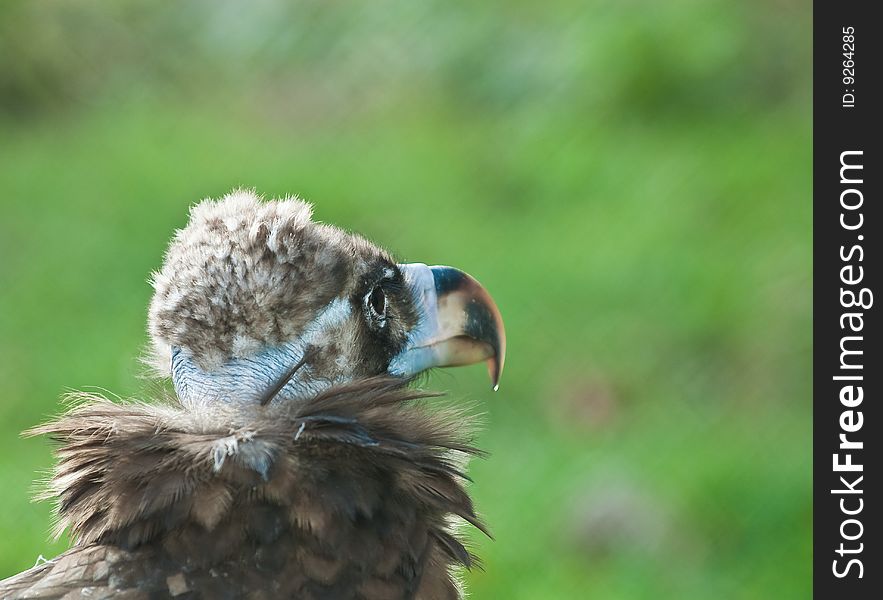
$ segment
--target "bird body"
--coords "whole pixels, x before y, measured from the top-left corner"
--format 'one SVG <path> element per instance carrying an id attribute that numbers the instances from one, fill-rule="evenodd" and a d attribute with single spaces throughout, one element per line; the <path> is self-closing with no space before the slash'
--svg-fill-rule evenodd
<path id="1" fill-rule="evenodd" d="M 59 419 L 30 431 L 49 436 L 59 444 L 54 475 L 44 496 L 57 502 L 57 534 L 69 529 L 76 544 L 61 556 L 0 582 L 0 598 L 237 598 L 446 599 L 460 597 L 456 569 L 476 562 L 452 529 L 458 518 L 486 532 L 465 489 L 467 457 L 475 455 L 461 411 L 429 409 L 427 393 L 411 388 L 410 377 L 426 368 L 487 360 L 495 381 L 502 366 L 502 326 L 497 309 L 474 280 L 455 270 L 396 264 L 384 253 L 361 238 L 309 221 L 309 211 L 299 200 L 265 203 L 245 192 L 195 208 L 189 226 L 177 234 L 156 281 L 149 319 L 154 353 L 173 380 L 176 395 L 158 401 L 115 403 L 98 397 L 80 396 L 77 406 Z M 436 281 L 431 295 L 425 288 L 426 277 Z"/>
<path id="2" fill-rule="evenodd" d="M 33 430 L 51 436 L 61 444 L 51 495 L 59 499 L 59 529 L 69 528 L 79 543 L 66 553 L 0 584 L 4 597 L 27 598 L 183 597 L 216 598 L 457 598 L 457 585 L 451 566 L 470 566 L 473 559 L 450 530 L 449 518 L 457 515 L 481 527 L 465 489 L 459 463 L 475 450 L 463 443 L 451 414 L 430 413 L 413 405 L 424 396 L 391 379 L 373 379 L 328 391 L 295 408 L 281 406 L 232 419 L 224 412 L 195 414 L 174 405 L 119 404 L 92 397 L 60 420 Z"/>

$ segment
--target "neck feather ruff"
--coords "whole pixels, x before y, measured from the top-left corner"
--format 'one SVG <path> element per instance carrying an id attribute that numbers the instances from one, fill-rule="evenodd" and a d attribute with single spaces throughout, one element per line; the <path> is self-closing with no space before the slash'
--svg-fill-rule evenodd
<path id="1" fill-rule="evenodd" d="M 410 389 L 400 381 L 381 378 L 335 387 L 305 402 L 244 409 L 223 407 L 195 412 L 174 404 L 115 403 L 92 396 L 60 419 L 29 432 L 48 435 L 59 443 L 57 467 L 44 497 L 57 500 L 57 534 L 68 528 L 77 542 L 65 556 L 29 571 L 44 578 L 70 554 L 79 555 L 78 564 L 100 553 L 101 572 L 64 585 L 84 585 L 116 592 L 139 590 L 173 597 L 191 591 L 198 597 L 243 597 L 259 592 L 269 598 L 456 598 L 459 594 L 454 568 L 472 566 L 476 561 L 451 530 L 457 516 L 486 533 L 464 488 L 463 464 L 478 451 L 463 440 L 464 414 L 450 410 L 428 411 L 423 400 L 432 394 Z"/>

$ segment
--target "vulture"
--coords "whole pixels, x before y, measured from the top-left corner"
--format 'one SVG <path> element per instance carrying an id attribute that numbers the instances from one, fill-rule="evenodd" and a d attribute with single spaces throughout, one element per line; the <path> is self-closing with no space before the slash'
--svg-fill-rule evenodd
<path id="1" fill-rule="evenodd" d="M 312 220 L 310 205 L 296 198 L 266 201 L 248 190 L 195 204 L 185 227 L 175 233 L 159 270 L 152 277 L 154 292 L 148 311 L 149 363 L 173 384 L 151 401 L 114 401 L 81 393 L 63 416 L 29 432 L 49 436 L 57 445 L 57 462 L 43 496 L 56 502 L 56 535 L 68 529 L 74 544 L 63 554 L 0 582 L 0 598 L 119 599 L 449 599 L 463 596 L 459 574 L 477 563 L 457 534 L 466 522 L 487 534 L 467 491 L 466 461 L 480 452 L 471 445 L 468 412 L 449 403 L 434 407 L 413 380 L 431 368 L 486 362 L 495 390 L 505 361 L 505 334 L 499 310 L 486 290 L 474 278 L 452 267 L 397 263 L 387 252 L 358 235 Z"/>

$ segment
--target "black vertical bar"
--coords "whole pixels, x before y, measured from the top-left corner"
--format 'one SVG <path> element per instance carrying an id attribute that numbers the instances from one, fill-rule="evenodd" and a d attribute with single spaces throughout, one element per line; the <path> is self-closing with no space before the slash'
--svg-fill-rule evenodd
<path id="1" fill-rule="evenodd" d="M 818 1 L 814 2 L 814 147 L 813 154 L 814 186 L 814 451 L 814 596 L 820 598 L 883 598 L 883 536 L 880 532 L 881 494 L 871 491 L 883 489 L 881 458 L 883 371 L 879 350 L 883 336 L 877 303 L 882 301 L 880 239 L 883 235 L 881 183 L 880 118 L 883 108 L 879 80 L 883 74 L 880 41 L 883 37 L 883 23 L 871 16 L 872 2 Z"/>

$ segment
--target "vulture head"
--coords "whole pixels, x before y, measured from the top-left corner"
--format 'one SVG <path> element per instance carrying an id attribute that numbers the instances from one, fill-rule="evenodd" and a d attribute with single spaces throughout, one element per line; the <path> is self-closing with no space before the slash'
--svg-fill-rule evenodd
<path id="1" fill-rule="evenodd" d="M 250 192 L 237 191 L 217 201 L 206 200 L 192 208 L 188 225 L 177 232 L 153 281 L 155 290 L 148 317 L 152 365 L 173 382 L 173 397 L 122 403 L 84 394 L 66 415 L 31 432 L 49 435 L 59 444 L 55 474 L 44 496 L 57 501 L 57 533 L 69 530 L 75 545 L 60 556 L 0 583 L 0 598 L 116 597 L 223 598 L 458 598 L 457 567 L 471 568 L 475 560 L 452 529 L 458 517 L 487 533 L 466 490 L 465 459 L 479 451 L 468 443 L 468 420 L 456 412 L 434 410 L 422 400 L 432 395 L 414 388 L 413 378 L 429 368 L 486 363 L 495 390 L 504 365 L 505 335 L 499 310 L 478 281 L 453 267 L 397 263 L 388 253 L 360 236 L 312 220 L 310 205 L 296 199 L 263 201 Z"/>
<path id="2" fill-rule="evenodd" d="M 249 192 L 237 192 L 217 202 L 205 201 L 192 209 L 189 224 L 174 237 L 161 269 L 154 277 L 155 293 L 148 312 L 155 364 L 169 372 L 181 402 L 193 406 L 219 402 L 240 404 L 285 402 L 312 395 L 328 387 L 381 375 L 409 378 L 433 367 L 457 366 L 486 361 L 493 386 L 497 386 L 504 362 L 505 338 L 500 312 L 487 292 L 474 278 L 454 268 L 416 263 L 398 265 L 389 254 L 356 234 L 312 221 L 310 205 L 296 199 L 262 202 Z"/>

